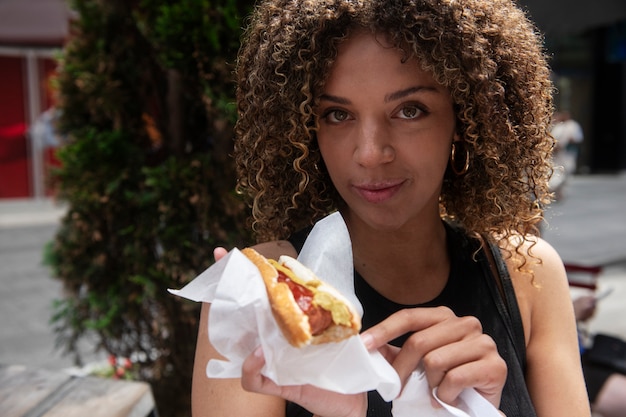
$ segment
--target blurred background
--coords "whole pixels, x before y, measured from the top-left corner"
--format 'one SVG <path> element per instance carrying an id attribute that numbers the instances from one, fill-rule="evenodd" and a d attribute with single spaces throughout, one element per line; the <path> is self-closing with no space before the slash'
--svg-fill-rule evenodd
<path id="1" fill-rule="evenodd" d="M 181 286 L 210 264 L 215 245 L 240 246 L 251 241 L 245 226 L 243 205 L 233 190 L 235 177 L 229 154 L 234 116 L 231 74 L 243 19 L 254 2 L 250 0 L 137 0 L 0 0 L 0 335 L 0 366 L 19 365 L 74 375 L 92 373 L 95 363 L 112 377 L 148 381 L 162 416 L 189 416 L 188 397 L 198 308 L 173 298 L 162 289 Z M 572 144 L 573 165 L 558 189 L 558 201 L 548 210 L 543 235 L 559 251 L 569 269 L 575 295 L 611 289 L 586 327 L 589 332 L 604 332 L 626 338 L 626 221 L 623 216 L 626 205 L 626 0 L 597 0 L 592 4 L 578 0 L 520 0 L 522 6 L 543 34 L 557 92 L 555 98 L 556 109 L 576 122 L 578 133 Z M 0 414 L 4 415 L 7 394 L 0 391 Z"/>

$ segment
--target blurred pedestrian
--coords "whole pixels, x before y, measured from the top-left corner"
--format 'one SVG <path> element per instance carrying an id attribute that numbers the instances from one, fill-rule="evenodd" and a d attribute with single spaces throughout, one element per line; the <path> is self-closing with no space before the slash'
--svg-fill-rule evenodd
<path id="1" fill-rule="evenodd" d="M 562 198 L 562 192 L 568 178 L 576 172 L 579 150 L 584 138 L 583 131 L 579 123 L 573 119 L 568 111 L 555 112 L 553 119 L 554 123 L 551 133 L 556 142 L 556 146 L 554 152 L 554 160 L 555 172 L 550 182 L 550 186 L 555 195 L 557 201 Z"/>
<path id="2" fill-rule="evenodd" d="M 597 364 L 589 360 L 583 350 L 582 357 L 582 363 L 584 376 L 589 398 L 594 414 L 598 414 L 603 417 L 622 417 L 626 416 L 626 375 L 623 374 L 610 367 Z M 592 318 L 595 313 L 597 300 L 595 295 L 582 295 L 573 300 L 576 319 L 579 323 L 583 323 Z"/>
<path id="3" fill-rule="evenodd" d="M 34 144 L 38 149 L 53 148 L 59 147 L 64 141 L 57 129 L 57 125 L 61 110 L 55 107 L 50 107 L 39 116 L 31 127 L 30 134 Z"/>

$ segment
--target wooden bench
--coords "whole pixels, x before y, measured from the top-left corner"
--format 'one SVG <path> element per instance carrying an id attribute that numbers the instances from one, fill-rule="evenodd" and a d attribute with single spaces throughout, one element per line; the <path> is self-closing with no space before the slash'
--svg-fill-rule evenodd
<path id="1" fill-rule="evenodd" d="M 75 377 L 63 372 L 57 372 L 28 368 L 16 365 L 0 365 L 0 416 L 5 417 L 157 417 L 154 400 L 151 389 L 147 383 L 94 377 Z"/>

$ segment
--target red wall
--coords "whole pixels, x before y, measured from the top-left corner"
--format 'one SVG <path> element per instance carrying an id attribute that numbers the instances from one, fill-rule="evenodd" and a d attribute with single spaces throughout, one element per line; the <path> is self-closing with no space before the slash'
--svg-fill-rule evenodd
<path id="1" fill-rule="evenodd" d="M 26 62 L 24 58 L 0 56 L 0 185 L 0 198 L 16 198 L 31 197 L 33 193 L 31 183 L 30 153 L 26 134 L 28 129 L 26 71 Z M 49 86 L 49 79 L 54 74 L 55 62 L 51 59 L 40 59 L 39 63 L 41 107 L 42 112 L 54 104 L 54 98 Z M 46 149 L 44 156 L 44 169 L 46 176 L 51 167 L 58 165 L 53 149 Z M 52 190 L 46 188 L 46 194 L 51 194 Z"/>
<path id="2" fill-rule="evenodd" d="M 0 57 L 0 80 L 3 90 L 0 102 L 0 198 L 15 197 L 26 197 L 30 195 L 29 162 L 26 138 L 26 120 L 24 99 L 25 95 L 25 87 L 24 83 L 25 73 L 25 61 L 18 57 Z"/>

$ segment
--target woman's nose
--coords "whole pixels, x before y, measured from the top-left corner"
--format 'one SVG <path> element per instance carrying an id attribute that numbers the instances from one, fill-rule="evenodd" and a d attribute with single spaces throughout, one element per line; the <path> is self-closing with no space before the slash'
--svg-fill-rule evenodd
<path id="1" fill-rule="evenodd" d="M 355 141 L 354 158 L 359 165 L 369 168 L 382 164 L 391 162 L 395 157 L 395 151 L 392 145 L 390 133 L 383 124 L 377 123 L 362 124 L 362 128 L 357 130 L 358 136 Z"/>

